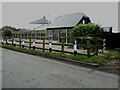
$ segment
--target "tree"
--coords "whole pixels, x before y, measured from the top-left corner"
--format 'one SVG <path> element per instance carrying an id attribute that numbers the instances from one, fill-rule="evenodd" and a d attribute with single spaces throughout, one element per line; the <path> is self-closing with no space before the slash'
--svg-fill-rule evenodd
<path id="1" fill-rule="evenodd" d="M 4 29 L 11 29 L 13 31 L 19 31 L 15 28 L 10 26 L 3 26 L 2 29 L 4 32 Z"/>
<path id="2" fill-rule="evenodd" d="M 12 32 L 16 31 L 20 31 L 19 30 L 13 27 L 9 26 L 3 26 L 2 29 L 2 34 L 5 36 L 10 36 Z"/>
<path id="3" fill-rule="evenodd" d="M 12 29 L 4 29 L 3 34 L 5 36 L 11 36 L 12 31 L 10 30 Z"/>

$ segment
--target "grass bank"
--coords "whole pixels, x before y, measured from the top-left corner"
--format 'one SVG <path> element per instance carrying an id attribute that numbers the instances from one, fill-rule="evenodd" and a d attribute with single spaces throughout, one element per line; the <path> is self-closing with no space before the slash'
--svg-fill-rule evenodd
<path id="1" fill-rule="evenodd" d="M 110 66 L 115 66 L 115 64 L 109 63 L 107 60 L 100 56 L 87 57 L 86 55 L 82 55 L 78 54 L 76 56 L 72 55 L 68 55 L 64 53 L 48 52 L 50 51 L 43 52 L 39 50 L 34 50 L 27 48 L 15 47 L 11 45 L 9 45 L 3 44 L 2 47 L 11 49 L 17 51 L 22 51 L 30 53 L 33 53 L 46 56 L 46 55 L 49 56 L 53 56 L 59 58 L 64 58 L 73 60 L 78 61 L 86 62 L 91 63 L 96 63 L 101 65 Z M 106 55 L 104 52 L 103 55 Z"/>

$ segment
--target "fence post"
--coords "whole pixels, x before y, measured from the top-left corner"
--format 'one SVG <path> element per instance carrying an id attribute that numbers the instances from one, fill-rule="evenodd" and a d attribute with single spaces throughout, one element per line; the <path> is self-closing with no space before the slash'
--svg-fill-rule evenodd
<path id="1" fill-rule="evenodd" d="M 9 36 L 7 39 L 7 43 L 9 46 Z"/>
<path id="2" fill-rule="evenodd" d="M 6 44 L 9 45 L 9 39 L 6 35 Z"/>
<path id="3" fill-rule="evenodd" d="M 33 37 L 33 50 L 35 50 L 35 39 Z"/>
<path id="4" fill-rule="evenodd" d="M 31 36 L 29 39 L 29 49 L 31 49 Z"/>
<path id="5" fill-rule="evenodd" d="M 52 41 L 50 37 L 49 44 L 49 51 L 52 52 Z"/>
<path id="6" fill-rule="evenodd" d="M 7 35 L 6 37 L 6 45 L 7 43 Z"/>
<path id="7" fill-rule="evenodd" d="M 27 38 L 28 40 L 29 33 L 27 31 Z"/>
<path id="8" fill-rule="evenodd" d="M 15 38 L 14 37 L 13 42 L 14 48 L 16 46 L 15 42 Z"/>
<path id="9" fill-rule="evenodd" d="M 24 37 L 22 40 L 22 48 L 24 48 Z"/>
<path id="10" fill-rule="evenodd" d="M 74 40 L 74 56 L 76 56 L 77 52 L 77 40 Z"/>
<path id="11" fill-rule="evenodd" d="M 43 38 L 43 53 L 45 50 L 45 38 Z"/>
<path id="12" fill-rule="evenodd" d="M 12 37 L 12 46 L 13 44 L 13 35 Z"/>
<path id="13" fill-rule="evenodd" d="M 61 50 L 63 54 L 64 51 L 64 38 L 62 38 Z"/>
<path id="14" fill-rule="evenodd" d="M 19 45 L 21 48 L 21 37 L 19 37 Z"/>
<path id="15" fill-rule="evenodd" d="M 97 50 L 96 55 L 98 55 L 99 51 L 99 41 L 97 41 L 97 49 L 96 47 Z"/>
<path id="16" fill-rule="evenodd" d="M 3 38 L 2 36 L 1 42 L 2 40 L 2 44 L 4 44 Z"/>
<path id="17" fill-rule="evenodd" d="M 87 40 L 87 55 L 89 58 L 91 54 L 90 45 L 90 40 Z"/>
<path id="18" fill-rule="evenodd" d="M 59 39 L 60 34 L 60 30 L 58 28 L 58 39 L 57 37 L 58 41 L 59 43 L 60 41 L 60 37 Z"/>
<path id="19" fill-rule="evenodd" d="M 68 35 L 68 29 L 66 29 L 66 43 L 68 43 L 68 37 L 67 39 Z"/>
<path id="20" fill-rule="evenodd" d="M 106 39 L 103 39 L 103 48 L 102 53 L 103 53 L 106 47 L 106 43 L 105 45 Z"/>

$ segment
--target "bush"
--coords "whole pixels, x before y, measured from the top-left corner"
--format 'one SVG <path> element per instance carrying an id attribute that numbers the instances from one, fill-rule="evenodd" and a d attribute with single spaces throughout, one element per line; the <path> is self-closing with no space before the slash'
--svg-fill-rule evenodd
<path id="1" fill-rule="evenodd" d="M 71 35 L 72 36 L 84 36 L 97 37 L 101 37 L 102 39 L 103 32 L 103 28 L 102 28 L 97 24 L 96 26 L 94 23 L 90 23 L 88 24 L 84 24 L 86 25 L 80 24 L 74 28 L 73 29 Z"/>
<path id="2" fill-rule="evenodd" d="M 93 38 L 91 41 L 91 43 L 95 45 L 95 43 L 96 45 L 98 40 L 95 38 L 104 38 L 105 36 L 103 32 L 103 28 L 101 28 L 98 24 L 90 23 L 88 24 L 84 24 L 86 25 L 80 24 L 74 28 L 73 29 L 71 33 L 71 37 L 79 37 L 84 36 L 84 37 L 88 36 Z M 77 42 L 82 44 L 87 42 L 85 41 L 87 40 L 77 40 Z M 73 39 L 71 39 L 71 42 L 73 42 Z"/>

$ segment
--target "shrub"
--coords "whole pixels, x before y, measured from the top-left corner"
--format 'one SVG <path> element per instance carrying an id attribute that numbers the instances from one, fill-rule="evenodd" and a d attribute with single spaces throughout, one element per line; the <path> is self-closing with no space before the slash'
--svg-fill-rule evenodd
<path id="1" fill-rule="evenodd" d="M 73 29 L 71 33 L 71 37 L 77 37 L 84 36 L 84 37 L 88 36 L 94 38 L 91 40 L 91 44 L 97 44 L 97 41 L 99 41 L 95 38 L 105 38 L 105 36 L 103 32 L 103 28 L 101 28 L 101 26 L 97 24 L 92 23 L 86 24 L 84 24 L 86 25 L 80 24 L 74 28 Z M 80 44 L 86 43 L 86 40 L 77 40 L 78 43 L 82 43 Z M 71 42 L 73 42 L 73 39 L 71 39 Z"/>
<path id="2" fill-rule="evenodd" d="M 102 28 L 97 24 L 96 26 L 94 23 L 90 23 L 88 24 L 84 24 L 86 25 L 80 24 L 74 28 L 73 29 L 71 35 L 72 36 L 85 36 L 95 37 L 99 37 L 103 38 L 101 37 L 103 34 L 103 28 Z"/>

